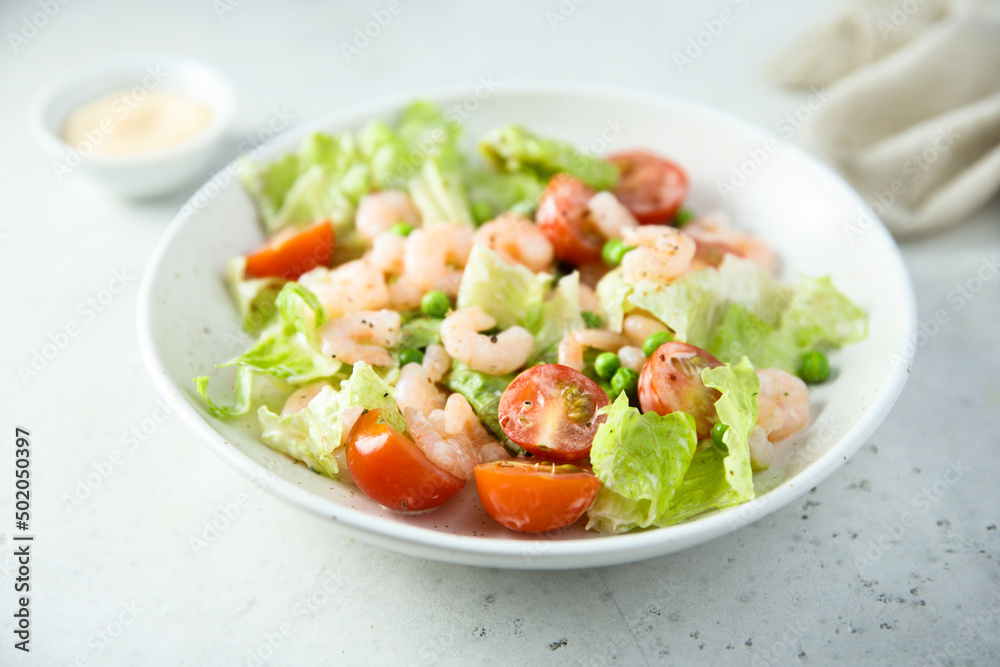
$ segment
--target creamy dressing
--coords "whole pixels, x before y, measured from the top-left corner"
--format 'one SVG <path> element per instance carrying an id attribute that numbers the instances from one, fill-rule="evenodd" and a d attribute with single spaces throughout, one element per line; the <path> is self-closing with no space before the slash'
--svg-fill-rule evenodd
<path id="1" fill-rule="evenodd" d="M 106 156 L 122 156 L 153 152 L 174 146 L 198 134 L 210 124 L 213 116 L 212 109 L 205 104 L 179 94 L 163 91 L 150 92 L 139 98 L 133 90 L 123 90 L 98 98 L 79 107 L 67 119 L 62 130 L 62 140 L 82 153 Z"/>

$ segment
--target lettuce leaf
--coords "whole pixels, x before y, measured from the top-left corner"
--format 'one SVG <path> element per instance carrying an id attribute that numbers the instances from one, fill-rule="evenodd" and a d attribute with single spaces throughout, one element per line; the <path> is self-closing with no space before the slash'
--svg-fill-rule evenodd
<path id="1" fill-rule="evenodd" d="M 643 414 L 629 404 L 627 397 L 622 394 L 612 404 L 603 410 L 608 419 L 599 427 L 592 446 L 590 456 L 594 471 L 602 483 L 597 496 L 589 511 L 587 528 L 606 533 L 619 533 L 635 528 L 645 528 L 651 526 L 668 511 L 668 507 L 690 464 L 697 445 L 694 419 L 685 413 L 677 412 L 664 416 L 651 412 Z"/>
<path id="2" fill-rule="evenodd" d="M 608 419 L 599 429 L 591 450 L 591 460 L 602 485 L 588 514 L 588 528 L 607 533 L 618 533 L 637 528 L 672 525 L 708 510 L 740 504 L 755 498 L 749 449 L 749 438 L 757 418 L 758 377 L 748 359 L 737 363 L 703 371 L 702 377 L 707 386 L 718 389 L 723 395 L 715 404 L 720 421 L 730 427 L 723 436 L 726 451 L 720 451 L 708 441 L 697 448 L 693 418 L 679 411 L 662 418 L 654 413 L 640 414 L 622 395 L 607 409 Z"/>
<path id="3" fill-rule="evenodd" d="M 404 321 L 401 327 L 401 337 L 394 349 L 400 350 L 407 349 L 421 349 L 433 344 L 441 344 L 440 327 L 444 319 L 429 317 L 415 317 Z"/>
<path id="4" fill-rule="evenodd" d="M 302 384 L 335 375 L 340 369 L 341 363 L 321 353 L 315 334 L 317 328 L 323 323 L 324 315 L 322 307 L 315 295 L 300 284 L 292 282 L 286 284 L 276 298 L 278 318 L 263 331 L 254 345 L 241 355 L 219 366 L 241 365 L 255 372 L 267 374 L 284 380 L 292 384 Z"/>
<path id="5" fill-rule="evenodd" d="M 735 363 L 746 355 L 757 367 L 778 367 L 795 373 L 801 353 L 809 349 L 837 347 L 863 339 L 867 334 L 867 318 L 864 312 L 833 287 L 829 278 L 802 278 L 798 287 L 783 285 L 754 263 L 728 254 L 719 268 L 695 271 L 669 283 L 631 282 L 615 269 L 599 281 L 596 292 L 612 330 L 621 330 L 624 315 L 635 309 L 647 310 L 675 331 L 675 338 L 706 349 L 724 361 Z"/>
<path id="6" fill-rule="evenodd" d="M 579 275 L 574 273 L 560 279 L 554 290 L 550 290 L 552 278 L 547 274 L 535 274 L 526 268 L 507 264 L 493 251 L 478 244 L 473 247 L 462 278 L 457 299 L 457 308 L 477 306 L 496 319 L 498 328 L 505 329 L 514 326 L 522 326 L 535 336 L 534 353 L 536 358 L 558 343 L 566 333 L 584 326 L 579 307 Z"/>
<path id="7" fill-rule="evenodd" d="M 277 311 L 276 299 L 286 281 L 280 277 L 257 278 L 247 278 L 245 273 L 246 259 L 242 256 L 232 257 L 227 263 L 225 271 L 225 281 L 239 313 L 243 329 L 249 333 L 259 333 Z"/>
<path id="8" fill-rule="evenodd" d="M 339 392 L 331 386 L 326 386 L 311 400 L 306 408 L 297 413 L 287 416 L 277 415 L 262 405 L 257 412 L 261 427 L 261 440 L 268 446 L 307 464 L 313 471 L 336 479 L 339 467 L 333 452 L 341 446 L 343 411 L 351 407 L 359 407 L 369 410 L 378 409 L 386 422 L 402 433 L 406 433 L 406 425 L 395 401 L 393 389 L 382 380 L 372 368 L 363 362 L 354 364 L 352 375 L 342 382 Z"/>
<path id="9" fill-rule="evenodd" d="M 501 171 L 511 173 L 531 173 L 546 181 L 556 173 L 563 172 L 573 175 L 596 190 L 611 190 L 617 183 L 620 176 L 618 168 L 612 163 L 599 157 L 580 152 L 569 144 L 552 139 L 538 136 L 520 125 L 507 125 L 488 132 L 479 140 L 480 151 L 487 163 Z"/>

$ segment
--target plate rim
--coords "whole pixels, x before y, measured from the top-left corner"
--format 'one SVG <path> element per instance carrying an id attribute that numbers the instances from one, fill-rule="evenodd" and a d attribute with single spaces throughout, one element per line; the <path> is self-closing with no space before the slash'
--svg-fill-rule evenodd
<path id="1" fill-rule="evenodd" d="M 887 268 L 902 279 L 900 349 L 893 351 L 903 363 L 897 363 L 867 409 L 841 439 L 793 477 L 747 503 L 719 510 L 673 526 L 631 533 L 582 539 L 508 539 L 461 535 L 400 523 L 324 499 L 271 472 L 227 441 L 190 403 L 190 394 L 172 381 L 154 342 L 153 319 L 154 286 L 164 260 L 174 241 L 201 211 L 192 204 L 226 172 L 231 173 L 240 155 L 222 167 L 191 195 L 171 221 L 151 257 L 139 288 L 136 321 L 140 355 L 159 393 L 167 399 L 176 398 L 175 413 L 215 454 L 249 480 L 265 477 L 267 490 L 288 502 L 333 520 L 335 525 L 369 542 L 407 554 L 448 562 L 515 569 L 565 569 L 628 563 L 668 554 L 710 541 L 754 522 L 793 502 L 832 474 L 857 451 L 885 419 L 903 390 L 915 350 L 910 343 L 917 328 L 916 294 L 898 244 L 864 200 L 830 166 L 766 128 L 705 104 L 645 89 L 609 84 L 564 80 L 524 79 L 505 83 L 494 95 L 575 95 L 621 99 L 629 103 L 666 104 L 733 126 L 753 137 L 776 139 L 782 151 L 787 151 L 817 170 L 829 185 L 877 222 L 865 234 L 876 234 L 892 260 Z M 423 88 L 409 93 L 384 96 L 339 109 L 295 126 L 253 149 L 265 155 L 300 139 L 313 131 L 396 110 L 415 99 L 446 100 L 472 93 L 473 87 L 464 84 Z M 537 555 L 527 555 L 534 548 Z"/>

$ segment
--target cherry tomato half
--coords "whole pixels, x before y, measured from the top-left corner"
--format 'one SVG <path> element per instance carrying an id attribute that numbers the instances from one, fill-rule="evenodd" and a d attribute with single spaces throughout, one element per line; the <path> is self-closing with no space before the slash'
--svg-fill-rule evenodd
<path id="1" fill-rule="evenodd" d="M 248 275 L 259 278 L 268 277 L 280 277 L 289 280 L 296 280 L 304 273 L 318 266 L 327 265 L 333 255 L 334 245 L 334 231 L 329 221 L 323 221 L 304 229 L 285 229 L 278 232 L 265 242 L 263 246 L 248 255 L 246 259 L 246 271 Z"/>
<path id="2" fill-rule="evenodd" d="M 577 521 L 593 502 L 600 484 L 593 472 L 573 465 L 559 464 L 521 457 L 514 459 L 476 465 L 474 474 L 481 502 L 491 517 L 509 529 L 524 532 L 542 532 L 567 526 Z"/>
<path id="3" fill-rule="evenodd" d="M 559 364 L 544 364 L 529 369 L 517 376 L 504 392 L 499 403 L 499 423 L 508 437 L 526 450 L 544 459 L 567 462 L 580 460 L 588 456 L 595 435 L 600 423 L 606 420 L 606 415 L 597 416 L 597 410 L 609 404 L 608 396 L 595 382 L 576 370 Z"/>
<path id="4" fill-rule="evenodd" d="M 698 440 L 710 437 L 713 424 L 716 418 L 715 403 L 721 396 L 720 392 L 705 385 L 700 375 L 705 368 L 713 368 L 722 365 L 720 361 L 705 350 L 686 343 L 672 341 L 663 344 L 649 357 L 640 374 L 638 391 L 641 408 L 645 412 L 651 411 L 663 415 L 682 410 L 695 418 Z"/>
<path id="5" fill-rule="evenodd" d="M 369 410 L 359 417 L 350 433 L 346 449 L 348 468 L 357 486 L 371 499 L 388 508 L 403 511 L 415 511 L 437 507 L 457 494 L 465 486 L 465 480 L 458 479 L 431 462 L 420 450 L 411 439 L 400 433 L 382 419 L 379 410 Z"/>
<path id="6" fill-rule="evenodd" d="M 592 221 L 587 205 L 596 192 L 579 180 L 568 174 L 561 173 L 555 175 L 550 181 L 541 198 L 536 216 L 536 221 L 540 229 L 553 245 L 556 257 L 562 261 L 578 264 L 600 260 L 604 239 Z"/>
<path id="7" fill-rule="evenodd" d="M 607 159 L 619 167 L 621 174 L 620 181 L 613 192 L 622 204 L 626 206 L 641 224 L 667 224 L 674 218 L 686 199 L 689 189 L 688 177 L 685 171 L 675 163 L 644 151 L 627 151 L 610 155 Z"/>

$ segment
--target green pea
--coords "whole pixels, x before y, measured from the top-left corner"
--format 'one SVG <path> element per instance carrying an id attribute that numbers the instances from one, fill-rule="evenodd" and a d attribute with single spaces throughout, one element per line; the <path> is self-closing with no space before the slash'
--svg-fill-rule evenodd
<path id="1" fill-rule="evenodd" d="M 580 314 L 587 329 L 597 329 L 603 327 L 603 321 L 601 317 L 595 313 L 589 311 L 585 311 Z"/>
<path id="2" fill-rule="evenodd" d="M 729 426 L 720 422 L 714 424 L 711 431 L 711 438 L 716 447 L 723 451 L 728 452 L 728 448 L 723 439 L 724 434 L 728 431 Z"/>
<path id="3" fill-rule="evenodd" d="M 430 317 L 437 317 L 441 318 L 445 317 L 451 308 L 451 303 L 449 298 L 443 291 L 437 290 L 433 290 L 424 295 L 421 301 L 421 311 L 426 315 Z"/>
<path id="4" fill-rule="evenodd" d="M 809 384 L 816 384 L 824 382 L 830 377 L 830 365 L 827 357 L 822 351 L 814 350 L 807 353 L 803 356 L 799 371 L 800 378 Z"/>
<path id="5" fill-rule="evenodd" d="M 404 366 L 410 363 L 415 363 L 419 364 L 422 363 L 425 354 L 419 349 L 408 348 L 401 351 L 399 355 L 399 360 L 400 366 Z"/>
<path id="6" fill-rule="evenodd" d="M 474 221 L 478 224 L 484 223 L 490 220 L 494 217 L 492 207 L 487 202 L 481 201 L 471 203 L 470 210 Z"/>
<path id="7" fill-rule="evenodd" d="M 659 347 L 665 343 L 673 341 L 674 339 L 673 335 L 668 331 L 660 331 L 649 336 L 644 342 L 642 348 L 643 354 L 647 357 L 652 356 Z"/>
<path id="8" fill-rule="evenodd" d="M 689 207 L 682 207 L 675 216 L 674 225 L 678 227 L 682 227 L 692 221 L 697 217 L 696 213 Z"/>
<path id="9" fill-rule="evenodd" d="M 611 385 L 612 393 L 616 398 L 620 393 L 632 394 L 636 391 L 638 384 L 639 374 L 630 368 L 620 367 L 615 372 L 611 379 Z"/>
<path id="10" fill-rule="evenodd" d="M 400 236 L 406 237 L 414 230 L 414 226 L 406 222 L 400 222 L 393 225 L 390 229 L 391 232 Z"/>
<path id="11" fill-rule="evenodd" d="M 625 245 L 624 241 L 617 239 L 611 239 L 604 244 L 601 255 L 604 263 L 610 266 L 616 266 L 620 265 L 625 254 L 634 248 Z"/>
<path id="12" fill-rule="evenodd" d="M 595 371 L 599 377 L 605 380 L 610 380 L 621 367 L 621 362 L 617 354 L 610 352 L 604 352 L 597 356 L 594 362 Z"/>

